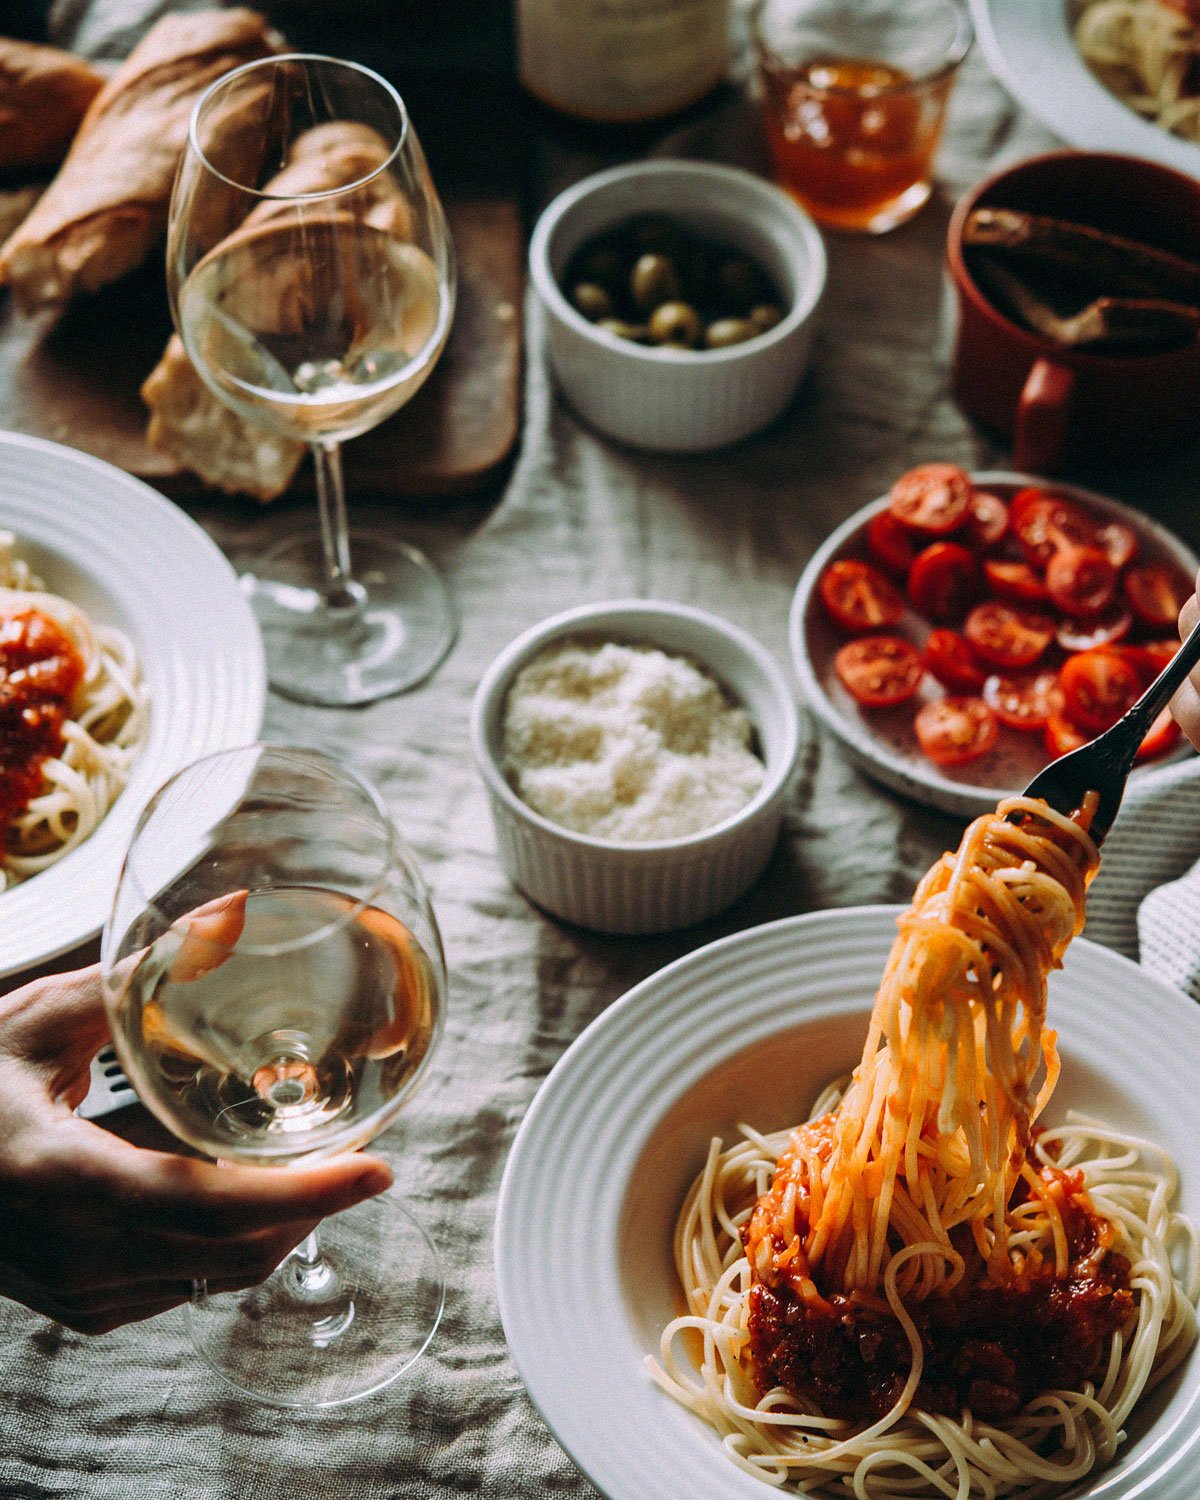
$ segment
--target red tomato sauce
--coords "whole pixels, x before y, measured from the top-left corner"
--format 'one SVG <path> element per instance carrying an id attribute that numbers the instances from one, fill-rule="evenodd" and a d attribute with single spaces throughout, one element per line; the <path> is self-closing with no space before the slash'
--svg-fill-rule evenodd
<path id="1" fill-rule="evenodd" d="M 63 745 L 62 728 L 73 696 L 82 680 L 86 664 L 68 635 L 54 619 L 34 608 L 0 608 L 0 826 L 21 812 L 42 787 L 44 761 L 60 752 Z"/>
<path id="2" fill-rule="evenodd" d="M 1070 1258 L 1066 1277 L 1058 1278 L 1052 1268 L 1022 1275 L 1004 1286 L 988 1284 L 980 1274 L 971 1285 L 906 1306 L 924 1346 L 923 1372 L 913 1404 L 923 1410 L 957 1417 L 967 1408 L 980 1420 L 995 1421 L 1011 1417 L 1039 1392 L 1055 1388 L 1077 1389 L 1100 1372 L 1108 1357 L 1112 1334 L 1125 1323 L 1133 1308 L 1127 1257 L 1105 1248 L 1110 1227 L 1093 1213 L 1073 1176 L 1048 1169 L 1063 1185 L 1062 1211 Z M 818 1270 L 813 1276 L 825 1303 L 804 1301 L 782 1277 L 775 1286 L 757 1281 L 750 1293 L 749 1330 L 756 1379 L 763 1393 L 777 1385 L 816 1404 L 822 1414 L 863 1422 L 884 1415 L 899 1397 L 913 1364 L 910 1343 L 882 1297 L 823 1291 Z"/>

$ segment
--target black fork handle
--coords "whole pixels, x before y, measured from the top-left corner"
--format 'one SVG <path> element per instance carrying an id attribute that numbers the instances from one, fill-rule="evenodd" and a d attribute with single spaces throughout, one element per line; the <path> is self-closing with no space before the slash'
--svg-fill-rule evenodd
<path id="1" fill-rule="evenodd" d="M 1138 748 L 1157 716 L 1167 705 L 1200 660 L 1200 623 L 1198 623 L 1183 642 L 1176 654 L 1135 703 L 1101 739 L 1126 748 L 1124 762 L 1127 768 L 1132 764 Z"/>

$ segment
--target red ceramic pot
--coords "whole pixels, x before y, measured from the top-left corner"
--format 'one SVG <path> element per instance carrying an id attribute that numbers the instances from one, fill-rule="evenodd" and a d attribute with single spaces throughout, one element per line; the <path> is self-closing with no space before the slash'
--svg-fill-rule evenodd
<path id="1" fill-rule="evenodd" d="M 1200 435 L 1200 343 L 1152 354 L 1100 354 L 1069 350 L 1013 322 L 993 305 L 972 279 L 962 255 L 962 233 L 967 216 L 978 206 L 1004 207 L 1059 217 L 1144 242 L 1192 259 L 1200 258 L 1200 182 L 1152 162 L 1114 154 L 1062 151 L 1027 159 L 984 180 L 958 203 L 948 230 L 948 266 L 958 296 L 959 320 L 953 359 L 953 391 L 962 408 L 982 423 L 1012 438 L 1015 469 L 1049 474 L 1073 463 L 1099 458 L 1121 463 L 1143 460 Z"/>

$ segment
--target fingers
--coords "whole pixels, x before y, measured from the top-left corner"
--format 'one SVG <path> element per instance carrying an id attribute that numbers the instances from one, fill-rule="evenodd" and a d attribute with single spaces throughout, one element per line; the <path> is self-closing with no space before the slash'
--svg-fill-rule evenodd
<path id="1" fill-rule="evenodd" d="M 84 969 L 37 980 L 0 999 L 0 1030 L 5 1048 L 30 1061 L 41 1064 L 48 1059 L 59 1060 L 65 1048 L 87 1053 L 88 1060 L 109 1037 L 99 965 L 93 965 Z"/>
<path id="2" fill-rule="evenodd" d="M 334 1214 L 387 1189 L 393 1176 L 381 1159 L 352 1154 L 309 1165 L 287 1167 L 217 1166 L 207 1162 L 137 1148 L 83 1121 L 70 1121 L 78 1129 L 59 1133 L 72 1136 L 70 1169 L 77 1185 L 81 1174 L 113 1201 L 130 1225 L 208 1238 L 251 1235 L 256 1231 L 276 1229 Z"/>
<path id="3" fill-rule="evenodd" d="M 1194 673 L 1175 695 L 1170 706 L 1172 714 L 1191 743 L 1200 750 L 1200 684 L 1197 680 L 1200 673 Z M 1185 603 L 1181 610 L 1178 623 L 1180 639 L 1185 639 L 1200 621 L 1200 600 L 1195 592 Z"/>
<path id="4" fill-rule="evenodd" d="M 183 933 L 182 943 L 169 969 L 169 977 L 176 982 L 189 982 L 203 976 L 220 966 L 243 933 L 248 890 L 239 890 L 208 902 L 175 923 L 174 927 Z"/>
<path id="5" fill-rule="evenodd" d="M 1178 627 L 1181 640 L 1185 639 L 1200 619 L 1200 602 L 1195 592 L 1186 602 L 1180 612 Z"/>
<path id="6" fill-rule="evenodd" d="M 1200 749 L 1200 695 L 1195 684 L 1189 680 L 1180 688 L 1171 701 L 1171 711 L 1184 733 L 1194 746 Z"/>

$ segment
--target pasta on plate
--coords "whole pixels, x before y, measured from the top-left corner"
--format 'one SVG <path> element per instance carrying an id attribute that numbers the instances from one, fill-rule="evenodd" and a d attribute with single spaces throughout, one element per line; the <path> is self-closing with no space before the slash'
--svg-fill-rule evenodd
<path id="1" fill-rule="evenodd" d="M 132 642 L 116 627 L 98 624 L 68 599 L 48 591 L 17 550 L 15 537 L 0 531 L 0 831 L 0 891 L 49 867 L 93 834 L 125 786 L 148 733 L 149 699 Z"/>
<path id="2" fill-rule="evenodd" d="M 1077 0 L 1073 7 L 1075 43 L 1084 59 L 1106 87 L 1140 115 L 1172 133 L 1200 144 L 1200 11 L 1179 0 L 1174 5 L 1164 0 Z"/>
<path id="3" fill-rule="evenodd" d="M 855 1073 L 822 1093 L 805 1124 L 766 1137 L 748 1126 L 733 1146 L 715 1138 L 676 1224 L 675 1259 L 688 1310 L 668 1324 L 650 1373 L 670 1394 L 716 1428 L 732 1461 L 772 1484 L 873 1496 L 993 1497 L 1071 1484 L 1114 1457 L 1136 1401 L 1181 1360 L 1194 1343 L 1200 1279 L 1200 1234 L 1174 1207 L 1179 1178 L 1159 1148 L 1082 1116 L 1048 1129 L 1037 1123 L 1059 1076 L 1057 1037 L 1046 1024 L 1047 976 L 1083 923 L 1085 890 L 1099 862 L 1084 813 L 1070 819 L 1029 798 L 1013 798 L 969 826 L 960 847 L 929 871 L 901 919 Z"/>

